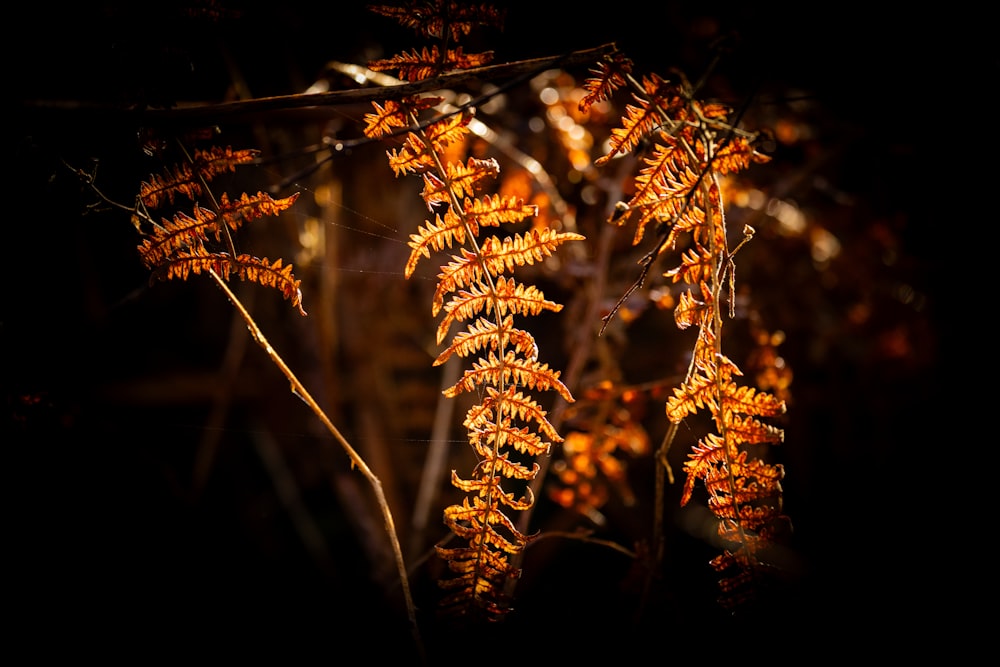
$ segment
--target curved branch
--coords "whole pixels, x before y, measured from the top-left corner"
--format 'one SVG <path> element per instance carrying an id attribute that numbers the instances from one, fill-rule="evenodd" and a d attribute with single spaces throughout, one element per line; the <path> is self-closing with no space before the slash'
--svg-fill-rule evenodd
<path id="1" fill-rule="evenodd" d="M 591 63 L 602 56 L 618 50 L 614 42 L 600 46 L 564 54 L 487 66 L 438 76 L 430 79 L 393 86 L 332 91 L 319 93 L 283 95 L 213 104 L 201 104 L 163 109 L 125 109 L 95 106 L 56 100 L 26 102 L 26 106 L 38 109 L 92 110 L 107 113 L 122 112 L 146 123 L 163 123 L 221 118 L 226 116 L 267 111 L 356 104 L 410 96 L 460 85 L 467 82 L 488 80 L 528 74 L 553 68 Z"/>

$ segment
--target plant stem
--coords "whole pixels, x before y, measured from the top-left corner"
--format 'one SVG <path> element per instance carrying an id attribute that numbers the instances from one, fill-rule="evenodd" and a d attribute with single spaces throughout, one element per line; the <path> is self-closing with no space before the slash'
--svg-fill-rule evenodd
<path id="1" fill-rule="evenodd" d="M 277 366 L 290 382 L 292 393 L 302 399 L 316 415 L 345 451 L 353 464 L 371 484 L 384 518 L 386 528 L 394 553 L 412 632 L 423 662 L 424 654 L 423 645 L 416 619 L 416 614 L 404 561 L 393 518 L 380 481 L 357 452 L 335 426 L 281 357 L 270 344 L 252 316 L 218 273 L 211 269 L 209 273 L 224 292 L 245 321 L 254 340 L 268 355 L 272 362 Z"/>

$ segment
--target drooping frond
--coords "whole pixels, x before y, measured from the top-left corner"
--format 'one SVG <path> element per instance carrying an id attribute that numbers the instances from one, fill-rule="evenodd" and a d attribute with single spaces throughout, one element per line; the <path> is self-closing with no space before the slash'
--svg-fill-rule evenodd
<path id="1" fill-rule="evenodd" d="M 165 279 L 178 278 L 185 281 L 191 273 L 198 274 L 212 270 L 227 280 L 231 274 L 236 274 L 239 278 L 276 289 L 303 315 L 307 315 L 302 306 L 301 281 L 294 278 L 291 264 L 283 265 L 283 261 L 280 257 L 272 263 L 266 258 L 261 259 L 247 254 L 241 254 L 234 258 L 226 253 L 214 253 L 192 254 L 182 251 L 176 253 L 160 266 L 156 275 Z"/>
<path id="2" fill-rule="evenodd" d="M 468 139 L 474 108 L 417 123 L 412 101 L 408 110 L 386 103 L 366 118 L 368 136 L 381 136 L 410 127 L 401 147 L 386 154 L 395 176 L 418 175 L 422 179 L 421 201 L 435 216 L 409 235 L 410 252 L 403 274 L 412 276 L 419 261 L 437 252 L 454 252 L 441 266 L 431 304 L 432 315 L 442 315 L 437 330 L 437 343 L 444 343 L 454 322 L 467 322 L 433 361 L 437 366 L 454 357 L 478 357 L 455 384 L 442 393 L 451 399 L 466 391 L 480 400 L 468 410 L 464 425 L 478 461 L 468 478 L 453 472 L 451 484 L 465 495 L 461 502 L 445 508 L 444 521 L 453 534 L 468 545 L 454 548 L 436 547 L 436 554 L 446 562 L 451 576 L 439 582 L 446 594 L 440 604 L 448 613 L 497 621 L 510 610 L 510 596 L 505 590 L 521 575 L 514 563 L 530 539 L 516 529 L 508 513 L 532 509 L 534 500 L 531 484 L 540 466 L 521 459 L 547 454 L 552 442 L 562 441 L 532 393 L 553 391 L 570 404 L 574 398 L 558 372 L 540 361 L 534 337 L 515 320 L 563 309 L 561 304 L 548 300 L 537 287 L 522 283 L 512 275 L 518 268 L 539 263 L 555 254 L 564 242 L 584 239 L 581 235 L 540 225 L 480 239 L 481 228 L 517 224 L 537 214 L 538 209 L 517 196 L 482 194 L 501 171 L 497 159 L 478 155 L 459 162 L 455 148 Z M 375 10 L 423 33 L 449 41 L 371 63 L 374 70 L 399 70 L 402 79 L 419 80 L 450 70 L 478 67 L 490 61 L 491 54 L 466 55 L 461 48 L 449 48 L 477 22 L 493 22 L 501 14 L 488 7 L 460 8 L 457 3 L 439 0 L 396 8 L 380 7 Z M 516 494 L 505 489 L 512 481 L 525 492 Z"/>
<path id="3" fill-rule="evenodd" d="M 183 211 L 176 212 L 171 220 L 163 220 L 161 224 L 154 224 L 147 214 L 136 214 L 137 228 L 141 231 L 143 219 L 150 225 L 137 249 L 143 263 L 154 271 L 153 275 L 162 279 L 178 278 L 184 280 L 192 273 L 214 272 L 224 280 L 235 274 L 240 278 L 277 290 L 305 316 L 299 282 L 292 273 L 292 264 L 285 265 L 280 257 L 273 262 L 250 255 L 211 250 L 206 245 L 212 240 L 230 250 L 234 248 L 229 233 L 238 231 L 245 223 L 266 216 L 277 216 L 292 206 L 298 198 L 299 193 L 276 199 L 262 191 L 253 196 L 245 193 L 234 199 L 224 192 L 218 197 L 218 210 L 214 211 L 194 203 L 191 215 Z M 168 170 L 167 176 L 153 176 L 150 182 L 141 183 L 139 199 L 148 210 L 173 201 L 177 193 L 194 198 L 204 193 L 202 183 L 223 172 L 235 170 L 236 166 L 250 162 L 260 153 L 255 150 L 212 147 L 206 150 L 195 151 L 193 161 Z"/>
<path id="4" fill-rule="evenodd" d="M 759 555 L 787 518 L 780 514 L 782 469 L 765 461 L 764 447 L 782 442 L 783 431 L 758 419 L 781 415 L 786 408 L 782 398 L 735 381 L 743 373 L 722 351 L 723 305 L 728 293 L 730 317 L 735 311 L 734 263 L 729 244 L 720 178 L 746 169 L 753 163 L 768 160 L 753 147 L 756 135 L 731 125 L 732 111 L 723 104 L 698 102 L 686 77 L 679 73 L 677 84 L 655 75 L 644 77 L 634 94 L 637 105 L 627 105 L 619 127 L 612 130 L 609 151 L 594 163 L 602 166 L 617 154 L 632 151 L 642 142 L 651 147 L 642 158 L 630 200 L 619 203 L 610 222 L 619 225 L 636 220 L 633 244 L 639 244 L 648 228 L 655 229 L 657 244 L 649 259 L 671 252 L 682 235 L 690 235 L 690 244 L 677 265 L 662 275 L 688 285 L 674 302 L 674 320 L 679 329 L 697 331 L 689 373 L 664 404 L 667 417 L 674 426 L 701 411 L 708 411 L 717 433 L 708 432 L 691 451 L 684 468 L 687 475 L 681 503 L 688 503 L 698 482 L 704 484 L 708 506 L 718 520 L 718 533 L 728 548 L 711 563 L 718 571 L 736 569 L 719 582 L 726 606 L 744 599 L 764 566 Z M 611 75 L 607 67 L 588 88 L 597 100 Z"/>

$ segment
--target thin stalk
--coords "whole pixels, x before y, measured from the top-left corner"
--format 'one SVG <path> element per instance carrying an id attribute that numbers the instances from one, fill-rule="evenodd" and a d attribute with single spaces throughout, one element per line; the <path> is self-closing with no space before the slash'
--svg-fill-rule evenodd
<path id="1" fill-rule="evenodd" d="M 423 644 L 417 624 L 415 606 L 412 598 L 406 569 L 393 518 L 379 479 L 371 470 L 363 459 L 340 432 L 278 353 L 273 348 L 251 315 L 229 287 L 226 281 L 213 270 L 208 270 L 211 276 L 225 293 L 245 321 L 253 339 L 267 354 L 273 363 L 277 366 L 290 382 L 292 392 L 307 404 L 345 451 L 353 464 L 369 482 L 375 494 L 385 522 L 386 530 L 392 546 L 413 636 L 422 660 L 425 658 Z"/>

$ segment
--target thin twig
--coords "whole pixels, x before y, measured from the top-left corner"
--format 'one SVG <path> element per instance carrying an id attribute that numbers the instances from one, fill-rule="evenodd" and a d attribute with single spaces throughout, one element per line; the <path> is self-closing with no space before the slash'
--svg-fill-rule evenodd
<path id="1" fill-rule="evenodd" d="M 616 51 L 617 47 L 613 42 L 596 47 L 558 55 L 487 66 L 445 74 L 429 79 L 394 86 L 275 96 L 213 104 L 199 104 L 162 109 L 134 108 L 130 109 L 57 100 L 36 100 L 22 103 L 34 109 L 61 109 L 77 111 L 98 111 L 103 114 L 124 113 L 146 124 L 199 121 L 207 119 L 217 120 L 228 116 L 269 111 L 346 105 L 401 98 L 461 85 L 473 81 L 482 81 L 521 75 L 553 68 L 592 63 L 604 55 Z"/>
<path id="2" fill-rule="evenodd" d="M 424 654 L 423 644 L 417 624 L 415 608 L 411 593 L 406 569 L 391 510 L 385 497 L 380 479 L 372 472 L 366 463 L 335 426 L 281 357 L 273 348 L 253 318 L 219 274 L 210 269 L 209 273 L 224 292 L 245 321 L 253 339 L 267 354 L 273 363 L 277 366 L 290 382 L 292 393 L 305 402 L 345 451 L 353 464 L 369 482 L 375 494 L 385 522 L 385 528 L 390 539 L 394 554 L 413 635 L 422 658 Z"/>

